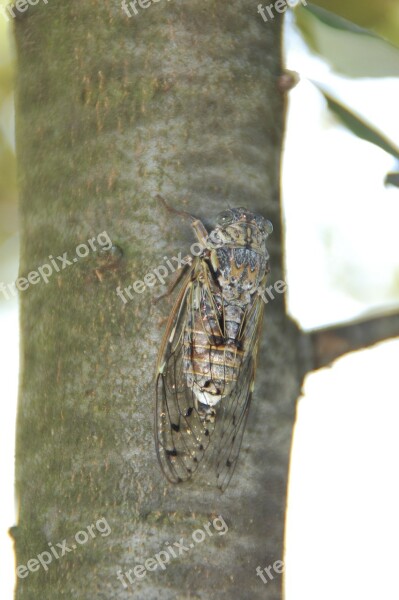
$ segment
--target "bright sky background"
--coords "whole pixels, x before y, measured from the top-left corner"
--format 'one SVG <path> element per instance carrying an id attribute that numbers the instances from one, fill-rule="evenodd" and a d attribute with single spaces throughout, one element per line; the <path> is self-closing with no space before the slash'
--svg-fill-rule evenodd
<path id="1" fill-rule="evenodd" d="M 284 161 L 283 193 L 286 224 L 286 247 L 289 308 L 302 327 L 310 329 L 399 305 L 398 227 L 399 219 L 399 191 L 394 188 L 383 188 L 385 174 L 394 168 L 394 160 L 381 150 L 354 137 L 326 111 L 324 100 L 310 80 L 324 82 L 399 145 L 399 122 L 397 115 L 399 95 L 397 79 L 363 79 L 354 81 L 333 75 L 326 63 L 312 55 L 288 19 L 287 67 L 300 73 L 301 81 L 291 93 Z M 399 450 L 399 397 L 396 371 L 399 363 L 399 340 L 384 343 L 373 349 L 352 354 L 307 378 L 304 397 L 299 402 L 290 484 L 289 511 L 286 545 L 286 600 L 373 600 L 377 597 L 392 600 L 399 599 L 399 580 L 397 576 L 397 541 L 399 537 L 399 492 L 396 484 Z M 0 450 L 1 456 L 0 565 L 3 600 L 12 600 L 13 547 L 6 533 L 15 522 L 13 481 L 13 442 L 16 400 L 18 352 L 18 318 L 16 300 L 0 303 L 0 381 L 1 389 Z M 0 281 L 10 282 L 17 277 L 14 238 L 0 252 L 9 252 L 10 261 L 0 276 Z"/>
<path id="2" fill-rule="evenodd" d="M 325 62 L 311 54 L 299 35 L 293 34 L 291 25 L 287 46 L 287 68 L 300 73 L 301 81 L 291 94 L 284 163 L 283 192 L 287 237 L 286 253 L 290 311 L 304 328 L 314 328 L 374 312 L 378 314 L 386 307 L 399 306 L 399 235 L 399 193 L 397 189 L 383 187 L 384 176 L 396 165 L 392 157 L 376 147 L 355 137 L 336 121 L 326 109 L 324 99 L 309 79 L 324 84 L 399 145 L 399 85 L 397 79 L 358 79 L 354 81 L 333 75 Z M 304 396 L 299 401 L 291 470 L 286 546 L 286 600 L 376 600 L 398 600 L 399 592 L 397 541 L 399 537 L 399 490 L 397 482 L 399 447 L 399 396 L 398 387 L 399 343 L 398 339 L 383 343 L 372 349 L 351 354 L 336 361 L 332 368 L 321 370 L 307 377 Z"/>

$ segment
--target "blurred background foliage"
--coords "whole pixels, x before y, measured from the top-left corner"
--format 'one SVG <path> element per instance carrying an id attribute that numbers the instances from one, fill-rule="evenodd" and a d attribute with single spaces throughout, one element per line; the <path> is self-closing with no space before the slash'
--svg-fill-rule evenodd
<path id="1" fill-rule="evenodd" d="M 399 4 L 398 0 L 316 0 L 314 4 L 340 16 L 364 28 L 369 29 L 399 46 Z"/>
<path id="2" fill-rule="evenodd" d="M 17 199 L 16 180 L 15 148 L 14 143 L 14 119 L 13 96 L 13 75 L 15 64 L 13 48 L 10 37 L 10 29 L 4 17 L 0 15 L 0 244 L 17 231 L 17 214 L 16 203 Z"/>

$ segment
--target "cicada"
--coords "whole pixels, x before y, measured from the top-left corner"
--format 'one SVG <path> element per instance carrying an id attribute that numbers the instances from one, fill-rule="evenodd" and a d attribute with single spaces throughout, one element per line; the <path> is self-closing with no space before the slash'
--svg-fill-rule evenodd
<path id="1" fill-rule="evenodd" d="M 269 254 L 266 247 L 266 240 L 273 230 L 271 222 L 245 208 L 235 208 L 221 212 L 213 230 L 208 233 L 202 222 L 192 217 L 192 227 L 202 250 L 200 255 L 188 262 L 187 270 L 169 320 L 158 358 L 156 385 L 155 436 L 157 454 L 163 473 L 170 482 L 177 483 L 190 479 L 198 470 L 201 463 L 206 465 L 206 479 L 211 478 L 223 492 L 229 483 L 236 465 L 251 401 L 264 306 L 262 296 L 269 271 Z"/>

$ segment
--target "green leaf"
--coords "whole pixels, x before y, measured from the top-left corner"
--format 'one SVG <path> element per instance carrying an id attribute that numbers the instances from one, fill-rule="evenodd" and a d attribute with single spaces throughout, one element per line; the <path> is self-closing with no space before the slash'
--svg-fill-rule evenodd
<path id="1" fill-rule="evenodd" d="M 298 25 L 310 47 L 329 62 L 335 71 L 351 77 L 399 77 L 399 49 L 377 35 L 346 20 L 326 10 L 311 4 L 300 8 L 296 11 Z"/>
<path id="2" fill-rule="evenodd" d="M 364 35 L 368 35 L 379 39 L 377 35 L 370 31 L 357 25 L 356 24 L 325 9 L 313 4 L 307 3 L 307 11 L 311 13 L 320 21 L 330 27 L 337 29 L 354 33 L 359 33 Z"/>
<path id="3" fill-rule="evenodd" d="M 321 91 L 327 102 L 329 108 L 341 121 L 350 131 L 360 138 L 365 140 L 379 147 L 399 160 L 399 148 L 391 141 L 384 136 L 368 122 L 332 97 L 318 82 L 311 82 Z"/>

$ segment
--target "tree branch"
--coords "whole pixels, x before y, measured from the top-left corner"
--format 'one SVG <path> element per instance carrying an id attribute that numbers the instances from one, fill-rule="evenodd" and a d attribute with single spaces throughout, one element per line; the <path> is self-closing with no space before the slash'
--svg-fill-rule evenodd
<path id="1" fill-rule="evenodd" d="M 308 370 L 315 370 L 329 365 L 338 358 L 348 353 L 358 350 L 367 348 L 379 342 L 395 337 L 399 337 L 399 313 L 396 313 L 370 319 L 352 322 L 346 325 L 341 325 L 325 328 L 311 332 L 307 336 L 310 342 L 313 359 L 313 366 Z"/>

